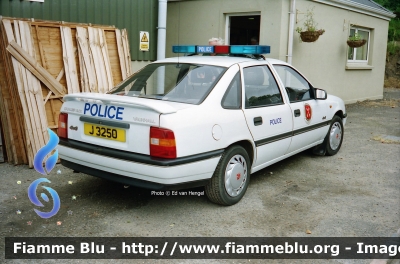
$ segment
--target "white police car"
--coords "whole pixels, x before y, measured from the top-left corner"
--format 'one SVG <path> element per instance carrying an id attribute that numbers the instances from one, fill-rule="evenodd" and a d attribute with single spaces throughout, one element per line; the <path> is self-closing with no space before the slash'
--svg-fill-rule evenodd
<path id="1" fill-rule="evenodd" d="M 174 46 L 174 52 L 195 53 L 200 48 L 211 53 L 249 54 L 254 58 L 226 56 L 183 56 L 161 60 L 148 65 L 117 86 L 108 94 L 85 93 L 65 95 L 59 121 L 59 154 L 63 165 L 80 172 L 129 185 L 158 190 L 171 190 L 204 185 L 208 199 L 218 204 L 229 205 L 237 203 L 244 195 L 248 186 L 251 174 L 285 158 L 307 149 L 314 148 L 315 153 L 321 155 L 335 155 L 341 147 L 346 117 L 344 101 L 312 86 L 309 81 L 294 68 L 283 61 L 267 59 L 255 54 L 269 53 L 269 46 Z"/>

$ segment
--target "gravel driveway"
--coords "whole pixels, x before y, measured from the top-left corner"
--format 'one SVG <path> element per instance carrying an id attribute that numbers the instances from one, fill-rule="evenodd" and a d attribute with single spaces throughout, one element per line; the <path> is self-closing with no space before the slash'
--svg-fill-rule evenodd
<path id="1" fill-rule="evenodd" d="M 0 165 L 0 262 L 4 262 L 4 237 L 21 236 L 93 236 L 97 237 L 106 236 L 140 237 L 213 236 L 233 237 L 252 236 L 269 237 L 273 236 L 296 237 L 308 236 L 325 237 L 366 237 L 390 236 L 400 228 L 400 172 L 399 168 L 400 148 L 400 89 L 385 89 L 384 100 L 372 101 L 347 105 L 348 117 L 342 148 L 336 156 L 328 157 L 314 156 L 306 151 L 271 166 L 252 175 L 248 190 L 241 202 L 229 208 L 210 203 L 204 195 L 154 196 L 150 191 L 121 185 L 72 171 L 60 165 L 55 166 L 48 178 L 52 182 L 47 185 L 57 191 L 61 200 L 61 208 L 57 215 L 47 220 L 39 218 L 33 210 L 34 206 L 27 197 L 27 189 L 31 182 L 42 176 L 26 166 L 14 166 L 4 163 Z M 369 263 L 369 260 L 306 260 L 272 260 L 268 261 L 252 260 L 221 260 L 210 261 L 176 260 L 177 263 L 353 263 Z M 40 263 L 109 263 L 112 260 L 44 260 Z M 122 260 L 115 263 L 149 263 L 144 260 Z M 5 263 L 39 263 L 38 261 L 9 260 Z M 150 262 L 167 264 L 168 260 L 155 260 Z M 191 189 L 201 193 L 203 188 Z M 308 229 L 312 234 L 305 234 Z"/>

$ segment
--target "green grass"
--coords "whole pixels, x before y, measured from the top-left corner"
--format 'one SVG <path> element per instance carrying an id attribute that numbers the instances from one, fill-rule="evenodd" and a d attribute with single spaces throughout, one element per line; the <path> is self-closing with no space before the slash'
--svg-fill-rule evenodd
<path id="1" fill-rule="evenodd" d="M 398 43 L 395 41 L 389 41 L 387 45 L 387 53 L 388 51 L 389 55 L 393 55 L 400 51 L 400 47 Z"/>

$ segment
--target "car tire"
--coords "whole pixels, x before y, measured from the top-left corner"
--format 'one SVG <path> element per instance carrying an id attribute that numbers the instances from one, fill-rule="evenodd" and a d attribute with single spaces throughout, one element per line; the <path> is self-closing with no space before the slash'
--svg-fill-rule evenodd
<path id="1" fill-rule="evenodd" d="M 205 191 L 207 196 L 212 202 L 223 205 L 233 205 L 240 201 L 246 192 L 250 178 L 250 162 L 249 155 L 243 147 L 235 145 L 228 148 L 223 154 L 219 162 L 209 183 L 205 187 Z"/>
<path id="2" fill-rule="evenodd" d="M 344 129 L 343 125 L 342 120 L 339 116 L 335 115 L 332 120 L 328 132 L 324 141 L 326 145 L 325 144 L 326 151 L 326 155 L 331 156 L 337 154 L 341 147 L 343 139 L 344 133 Z"/>

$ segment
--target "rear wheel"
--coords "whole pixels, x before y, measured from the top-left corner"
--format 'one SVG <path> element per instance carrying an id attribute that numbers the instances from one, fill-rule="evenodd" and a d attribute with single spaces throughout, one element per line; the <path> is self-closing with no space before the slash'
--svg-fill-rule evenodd
<path id="1" fill-rule="evenodd" d="M 210 181 L 205 187 L 206 195 L 212 202 L 223 205 L 233 205 L 240 201 L 246 192 L 250 178 L 250 159 L 245 149 L 240 146 L 234 145 L 226 150 L 222 156 L 214 173 Z"/>
<path id="2" fill-rule="evenodd" d="M 342 120 L 340 117 L 335 115 L 331 122 L 330 128 L 327 135 L 325 140 L 326 144 L 326 155 L 331 156 L 335 155 L 340 149 L 343 139 L 344 132 Z"/>

